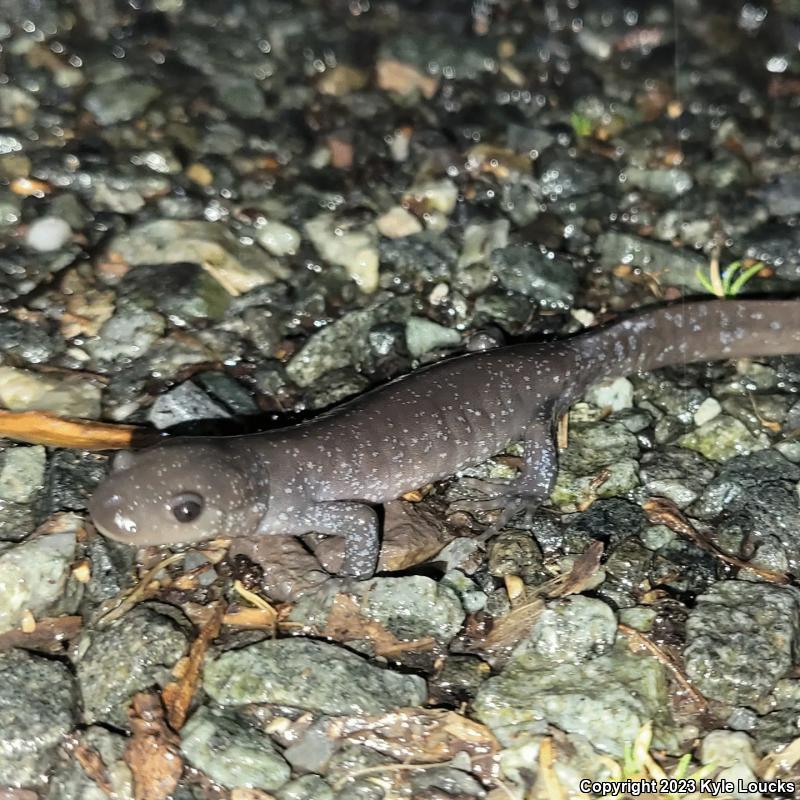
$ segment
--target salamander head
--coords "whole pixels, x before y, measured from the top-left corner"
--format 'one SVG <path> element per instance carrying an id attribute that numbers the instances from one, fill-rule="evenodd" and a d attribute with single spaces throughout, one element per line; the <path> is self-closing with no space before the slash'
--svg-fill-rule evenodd
<path id="1" fill-rule="evenodd" d="M 90 514 L 98 530 L 109 538 L 138 546 L 197 542 L 211 538 L 241 536 L 253 533 L 266 512 L 268 497 L 266 471 L 258 464 L 257 482 L 254 471 L 256 464 L 227 445 L 224 440 L 214 442 L 183 439 L 170 441 L 137 453 L 121 452 L 114 458 L 111 474 L 98 486 L 89 503 Z"/>

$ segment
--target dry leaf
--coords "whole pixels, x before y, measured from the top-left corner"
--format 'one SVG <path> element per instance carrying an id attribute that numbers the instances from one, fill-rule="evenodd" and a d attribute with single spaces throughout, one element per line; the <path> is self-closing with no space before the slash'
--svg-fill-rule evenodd
<path id="1" fill-rule="evenodd" d="M 549 598 L 562 597 L 572 594 L 577 594 L 586 589 L 598 572 L 604 548 L 603 541 L 595 540 L 589 546 L 585 552 L 574 561 L 570 572 L 551 581 L 546 584 L 547 588 L 544 592 Z"/>
<path id="2" fill-rule="evenodd" d="M 414 66 L 392 59 L 379 60 L 376 66 L 377 85 L 380 89 L 406 95 L 415 90 L 419 90 L 423 96 L 429 99 L 436 93 L 439 85 L 439 80 L 419 70 Z"/>
<path id="3" fill-rule="evenodd" d="M 37 621 L 34 632 L 26 633 L 21 630 L 8 631 L 0 635 L 0 652 L 17 647 L 45 652 L 58 653 L 63 651 L 65 643 L 74 638 L 80 633 L 83 619 L 79 616 L 64 616 L 55 618 L 46 618 Z"/>
<path id="4" fill-rule="evenodd" d="M 524 596 L 525 590 L 525 585 L 521 578 L 515 575 L 508 575 L 504 577 L 504 581 L 507 595 L 512 605 L 514 605 L 515 601 Z"/>
<path id="5" fill-rule="evenodd" d="M 348 594 L 336 594 L 322 634 L 336 641 L 343 642 L 367 639 L 372 643 L 376 655 L 388 658 L 393 658 L 406 651 L 419 651 L 432 649 L 436 643 L 432 636 L 410 641 L 400 641 L 380 623 L 362 615 L 360 608 L 354 599 Z"/>
<path id="6" fill-rule="evenodd" d="M 134 436 L 143 440 L 147 440 L 148 434 L 144 429 L 128 425 L 103 423 L 85 420 L 66 419 L 47 412 L 35 411 L 16 412 L 0 410 L 0 436 L 29 444 L 97 450 L 124 449 L 131 448 Z"/>
<path id="7" fill-rule="evenodd" d="M 722 562 L 738 568 L 750 570 L 766 581 L 783 585 L 790 583 L 790 577 L 784 573 L 777 572 L 727 554 L 721 551 L 698 531 L 678 508 L 675 504 L 664 498 L 649 498 L 642 506 L 650 522 L 655 525 L 662 524 L 686 538 Z"/>
<path id="8" fill-rule="evenodd" d="M 791 771 L 800 760 L 800 737 L 794 739 L 787 745 L 777 750 L 766 754 L 758 764 L 757 775 L 766 780 L 771 780 L 780 775 L 789 775 Z"/>
<path id="9" fill-rule="evenodd" d="M 506 663 L 519 643 L 529 635 L 544 609 L 544 601 L 538 598 L 514 608 L 506 614 L 495 619 L 484 615 L 471 617 L 468 621 L 466 633 L 459 646 L 459 651 L 477 654 L 495 668 L 500 668 Z"/>
<path id="10" fill-rule="evenodd" d="M 135 800 L 167 800 L 176 787 L 183 770 L 183 762 L 180 752 L 179 739 L 166 725 L 160 698 L 157 693 L 140 692 L 134 696 L 129 714 L 132 734 L 125 749 L 124 758 L 133 775 Z"/>
<path id="11" fill-rule="evenodd" d="M 0 800 L 39 800 L 37 793 L 31 790 L 8 787 L 0 787 Z"/>
<path id="12" fill-rule="evenodd" d="M 420 504 L 396 500 L 385 504 L 383 537 L 377 570 L 391 572 L 405 570 L 429 560 L 439 553 L 446 544 L 454 538 L 454 534 L 444 525 L 434 512 Z M 342 537 L 328 537 L 312 545 L 316 556 L 328 572 L 337 574 L 342 564 L 344 555 L 344 541 Z"/>
<path id="13" fill-rule="evenodd" d="M 219 634 L 223 613 L 223 607 L 221 603 L 217 603 L 214 608 L 213 613 L 205 625 L 201 628 L 197 637 L 192 643 L 189 654 L 184 661 L 184 667 L 178 680 L 167 683 L 162 692 L 162 698 L 167 711 L 168 722 L 173 730 L 177 731 L 181 729 L 185 723 L 189 707 L 199 685 L 204 657 L 211 642 Z"/>
<path id="14" fill-rule="evenodd" d="M 412 504 L 400 501 L 391 501 L 384 506 L 384 532 L 379 564 L 379 569 L 387 571 L 398 571 L 412 567 L 424 562 L 435 556 L 454 536 L 441 522 L 436 514 L 418 504 Z"/>
<path id="15" fill-rule="evenodd" d="M 222 619 L 222 624 L 229 626 L 251 629 L 266 629 L 275 630 L 277 619 L 277 615 L 274 609 L 247 608 L 242 608 L 226 613 Z"/>
<path id="16" fill-rule="evenodd" d="M 699 709 L 706 709 L 708 704 L 704 696 L 692 685 L 684 671 L 670 654 L 660 647 L 647 636 L 641 632 L 623 623 L 618 623 L 618 631 L 626 636 L 630 642 L 649 652 L 668 669 L 675 679 L 692 698 Z"/>
<path id="17" fill-rule="evenodd" d="M 24 197 L 28 197 L 32 196 L 39 197 L 49 194 L 53 191 L 52 187 L 46 182 L 28 178 L 20 177 L 12 181 L 9 187 L 13 193 Z"/>
<path id="18" fill-rule="evenodd" d="M 537 775 L 537 784 L 541 786 L 544 791 L 544 796 L 551 800 L 566 800 L 566 794 L 559 780 L 555 770 L 556 755 L 552 737 L 547 736 L 541 740 L 539 751 L 539 771 Z"/>
<path id="19" fill-rule="evenodd" d="M 232 790 L 230 796 L 230 800 L 275 800 L 274 795 L 268 793 L 259 789 L 237 787 Z"/>
<path id="20" fill-rule="evenodd" d="M 242 570 L 236 563 L 242 559 L 252 562 L 261 568 L 261 574 L 258 580 L 259 587 L 272 601 L 291 601 L 323 584 L 329 577 L 321 568 L 318 560 L 313 554 L 309 553 L 300 541 L 292 536 L 276 536 L 248 537 L 235 540 L 228 555 L 229 562 L 234 565 L 234 574 L 249 572 L 249 568 Z"/>
<path id="21" fill-rule="evenodd" d="M 73 751 L 76 759 L 87 776 L 106 794 L 110 797 L 113 797 L 113 787 L 109 779 L 106 766 L 98 752 L 82 742 L 76 745 Z"/>
<path id="22" fill-rule="evenodd" d="M 120 592 L 115 596 L 102 603 L 93 620 L 93 624 L 98 627 L 105 627 L 123 616 L 136 605 L 154 595 L 160 590 L 161 586 L 154 578 L 161 571 L 170 565 L 183 559 L 186 554 L 181 552 L 171 555 L 161 560 L 146 572 L 134 587 L 125 589 Z"/>
<path id="23" fill-rule="evenodd" d="M 557 425 L 557 433 L 556 437 L 558 450 L 563 450 L 568 447 L 569 439 L 569 414 L 565 413 L 560 416 Z"/>
<path id="24" fill-rule="evenodd" d="M 335 738 L 345 737 L 398 760 L 424 764 L 435 764 L 450 760 L 460 753 L 465 753 L 470 757 L 473 772 L 484 781 L 492 780 L 496 772 L 496 756 L 500 746 L 488 728 L 453 711 L 441 709 L 404 708 L 380 716 L 346 718 L 332 722 L 329 735 Z"/>

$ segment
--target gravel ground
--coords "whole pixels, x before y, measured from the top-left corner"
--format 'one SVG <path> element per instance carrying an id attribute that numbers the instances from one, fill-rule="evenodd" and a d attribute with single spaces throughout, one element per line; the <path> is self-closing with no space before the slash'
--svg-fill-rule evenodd
<path id="1" fill-rule="evenodd" d="M 796 0 L 760 4 L 706 0 L 623 2 L 392 2 L 382 0 L 65 2 L 0 0 L 0 406 L 174 433 L 243 433 L 302 418 L 428 362 L 505 343 L 568 335 L 631 308 L 708 292 L 716 266 L 740 271 L 748 294 L 797 294 L 800 281 L 800 6 Z M 0 799 L 336 800 L 581 798 L 580 779 L 668 775 L 800 779 L 800 356 L 686 366 L 603 381 L 572 409 L 551 506 L 509 525 L 484 547 L 477 537 L 493 520 L 450 507 L 476 493 L 469 479 L 514 476 L 518 449 L 387 506 L 380 574 L 361 584 L 335 578 L 341 543 L 314 536 L 138 552 L 100 537 L 86 520 L 86 500 L 107 469 L 106 454 L 0 439 Z M 773 791 L 734 792 L 727 797 L 775 796 Z"/>

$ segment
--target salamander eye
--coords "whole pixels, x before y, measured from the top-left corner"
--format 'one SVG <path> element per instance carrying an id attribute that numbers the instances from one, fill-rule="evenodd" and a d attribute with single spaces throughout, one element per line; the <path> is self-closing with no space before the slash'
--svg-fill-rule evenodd
<path id="1" fill-rule="evenodd" d="M 183 493 L 173 498 L 170 502 L 170 506 L 173 514 L 177 521 L 183 523 L 191 522 L 197 519 L 203 511 L 204 501 L 202 497 L 193 493 Z"/>

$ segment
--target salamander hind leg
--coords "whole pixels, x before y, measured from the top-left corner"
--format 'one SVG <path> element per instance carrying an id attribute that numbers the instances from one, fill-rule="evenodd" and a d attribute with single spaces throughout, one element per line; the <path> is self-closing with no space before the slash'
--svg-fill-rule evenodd
<path id="1" fill-rule="evenodd" d="M 474 500 L 457 501 L 451 505 L 451 509 L 472 512 L 500 509 L 500 515 L 482 535 L 481 539 L 488 539 L 499 531 L 521 512 L 531 515 L 543 504 L 548 501 L 554 484 L 557 471 L 557 453 L 551 433 L 547 432 L 539 431 L 540 435 L 532 436 L 525 441 L 523 457 L 523 467 L 521 473 L 515 480 L 507 482 L 483 482 L 478 488 L 486 492 L 492 492 L 491 496 Z"/>
<path id="2" fill-rule="evenodd" d="M 340 574 L 344 576 L 365 579 L 373 576 L 376 569 L 380 547 L 379 524 L 376 513 L 371 506 L 357 502 L 334 501 L 314 504 L 304 515 L 304 522 L 317 533 L 345 537 L 345 558 Z"/>

